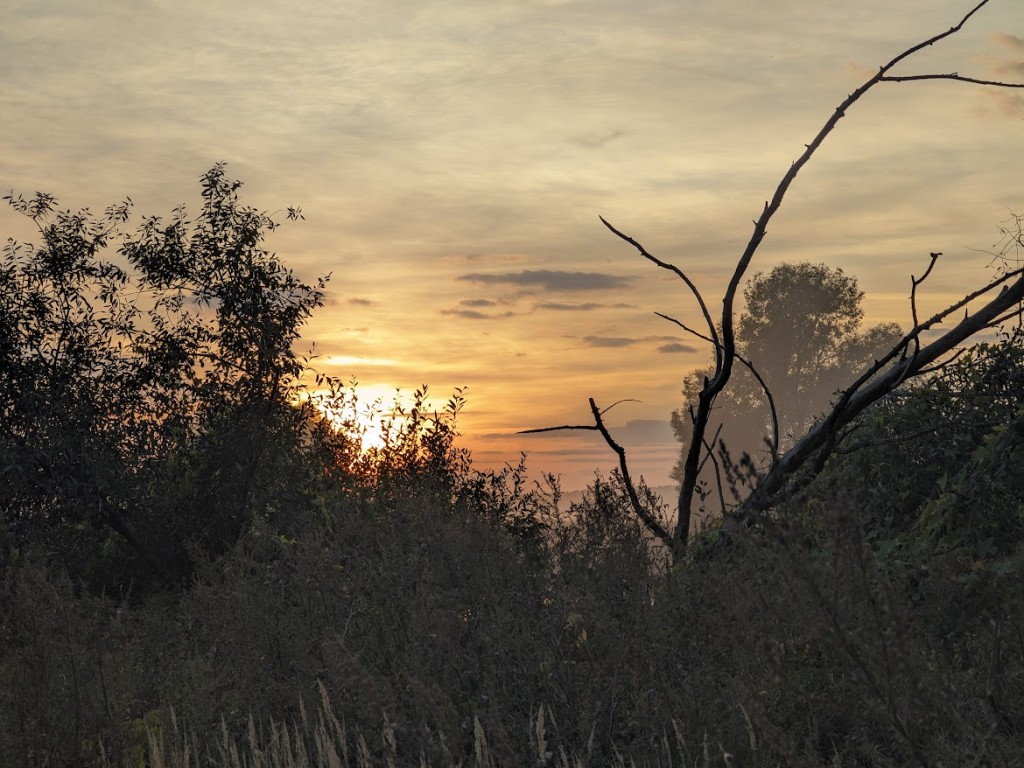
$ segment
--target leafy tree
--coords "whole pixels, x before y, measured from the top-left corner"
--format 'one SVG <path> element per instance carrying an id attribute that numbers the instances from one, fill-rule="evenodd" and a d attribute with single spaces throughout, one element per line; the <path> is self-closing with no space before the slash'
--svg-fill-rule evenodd
<path id="1" fill-rule="evenodd" d="M 267 467 L 296 446 L 302 424 L 292 397 L 304 364 L 292 347 L 306 318 L 322 303 L 324 278 L 313 287 L 302 282 L 262 242 L 278 224 L 268 215 L 240 203 L 237 183 L 218 165 L 202 176 L 202 206 L 194 222 L 180 206 L 169 220 L 149 216 L 132 232 L 124 231 L 131 214 L 131 199 L 107 209 L 104 215 L 58 210 L 53 196 L 5 196 L 12 208 L 33 220 L 42 240 L 38 246 L 7 240 L 0 263 L 0 458 L 4 480 L 0 494 L 0 523 L 18 543 L 44 545 L 81 575 L 123 569 L 116 579 L 177 578 L 189 570 L 188 546 L 212 552 L 227 546 L 252 516 L 267 513 L 284 491 Z M 288 218 L 300 218 L 298 209 L 288 209 Z"/>
<path id="2" fill-rule="evenodd" d="M 747 455 L 757 466 L 764 465 L 776 438 L 783 447 L 802 434 L 825 409 L 842 384 L 898 342 L 903 333 L 896 324 L 881 324 L 861 331 L 863 294 L 854 277 L 846 275 L 842 269 L 804 262 L 778 265 L 767 274 L 757 272 L 744 288 L 745 308 L 737 323 L 736 352 L 751 364 L 772 395 L 771 402 L 751 370 L 741 367 L 715 403 L 714 419 L 720 426 L 717 449 L 728 458 L 718 463 L 719 477 L 737 468 L 733 465 Z M 693 424 L 690 415 L 706 377 L 713 375 L 713 365 L 690 373 L 684 380 L 683 394 L 685 407 L 672 413 L 672 428 L 683 449 L 673 476 L 680 480 Z M 707 464 L 702 478 L 706 490 L 717 485 L 712 463 Z M 778 437 L 774 433 L 771 404 L 776 411 Z"/>

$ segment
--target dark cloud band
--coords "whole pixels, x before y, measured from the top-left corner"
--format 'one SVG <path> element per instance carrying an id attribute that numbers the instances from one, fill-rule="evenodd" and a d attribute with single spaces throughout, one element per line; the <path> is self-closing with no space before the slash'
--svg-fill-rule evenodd
<path id="1" fill-rule="evenodd" d="M 554 291 L 581 291 L 613 289 L 626 286 L 632 278 L 604 273 L 556 271 L 552 270 L 524 270 L 519 272 L 510 273 L 472 273 L 459 276 L 456 280 L 485 284 L 505 284 L 523 287 L 534 287 Z"/>

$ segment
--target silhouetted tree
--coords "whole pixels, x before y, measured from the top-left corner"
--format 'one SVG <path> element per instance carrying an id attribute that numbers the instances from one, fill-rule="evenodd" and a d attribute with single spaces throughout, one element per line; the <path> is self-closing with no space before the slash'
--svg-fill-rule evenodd
<path id="1" fill-rule="evenodd" d="M 741 366 L 716 402 L 712 421 L 721 425 L 715 449 L 737 462 L 747 455 L 755 467 L 767 466 L 780 445 L 783 449 L 803 433 L 826 408 L 841 385 L 896 344 L 903 334 L 898 325 L 889 322 L 861 331 L 863 294 L 855 278 L 824 264 L 800 263 L 779 265 L 766 274 L 757 272 L 744 288 L 745 308 L 739 319 L 736 340 L 737 351 L 761 377 L 760 383 L 750 369 Z M 673 432 L 682 444 L 682 454 L 672 476 L 681 481 L 692 427 L 690 412 L 697 402 L 704 380 L 714 374 L 713 365 L 688 373 L 682 389 L 684 407 L 672 413 Z M 709 462 L 701 475 L 705 489 L 715 490 L 718 481 Z M 719 475 L 732 468 L 729 458 L 719 465 Z M 762 386 L 762 381 L 772 395 L 771 404 Z"/>
<path id="2" fill-rule="evenodd" d="M 35 542 L 60 555 L 65 565 L 81 573 L 124 566 L 124 580 L 144 573 L 173 579 L 188 570 L 187 546 L 213 551 L 228 545 L 252 516 L 262 514 L 281 489 L 265 467 L 297 440 L 292 393 L 303 364 L 291 347 L 305 321 L 322 302 L 323 279 L 314 287 L 302 282 L 263 246 L 264 236 L 277 226 L 271 217 L 239 202 L 236 182 L 218 165 L 202 176 L 202 208 L 194 221 L 179 207 L 169 221 L 150 216 L 131 234 L 123 231 L 131 210 L 130 198 L 96 218 L 88 211 L 58 211 L 51 195 L 5 196 L 11 207 L 33 220 L 42 240 L 38 246 L 7 240 L 0 265 L 0 523 L 21 544 Z"/>

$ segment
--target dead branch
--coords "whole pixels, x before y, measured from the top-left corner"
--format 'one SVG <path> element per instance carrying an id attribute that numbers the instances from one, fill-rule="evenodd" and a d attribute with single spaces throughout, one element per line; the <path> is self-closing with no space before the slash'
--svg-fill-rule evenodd
<path id="1" fill-rule="evenodd" d="M 772 427 L 769 444 L 772 460 L 776 459 L 778 455 L 779 438 L 779 421 L 774 397 L 767 384 L 750 360 L 740 355 L 734 350 L 733 354 L 738 361 L 746 367 L 758 383 L 762 390 L 769 408 Z M 700 339 L 716 344 L 716 339 L 708 337 L 690 328 L 675 318 L 659 312 L 655 312 L 656 315 L 676 325 Z M 713 446 L 717 440 L 717 436 L 710 442 Z M 691 408 L 691 419 L 695 416 Z"/>
<path id="2" fill-rule="evenodd" d="M 640 500 L 630 475 L 625 449 L 615 441 L 604 423 L 603 415 L 622 402 L 637 402 L 633 400 L 620 400 L 603 409 L 599 409 L 593 397 L 588 400 L 594 420 L 593 425 L 566 425 L 554 427 L 538 428 L 519 431 L 518 434 L 532 434 L 570 430 L 599 431 L 608 446 L 615 452 L 619 459 L 620 471 L 627 494 L 635 514 L 659 541 L 669 548 L 672 544 L 672 536 L 643 505 Z"/>
<path id="3" fill-rule="evenodd" d="M 988 80 L 962 76 L 957 73 L 947 73 L 943 74 L 927 74 L 904 76 L 885 76 L 880 78 L 880 81 L 887 82 L 904 82 L 934 80 L 948 80 L 978 85 L 999 87 L 1004 88 L 1024 88 L 1024 84 L 1013 83 L 1002 81 Z"/>
<path id="4" fill-rule="evenodd" d="M 724 492 L 719 463 L 714 454 L 713 446 L 716 442 L 722 427 L 721 423 L 710 443 L 705 441 L 704 445 L 707 452 L 705 461 L 709 458 L 712 463 L 715 475 L 717 491 L 719 500 L 720 508 L 723 512 L 726 508 L 726 503 L 724 497 Z"/>
<path id="5" fill-rule="evenodd" d="M 595 421 L 595 425 L 608 445 L 618 456 L 622 478 L 631 504 L 636 514 L 647 527 L 661 542 L 670 547 L 672 539 L 671 535 L 643 505 L 640 501 L 630 476 L 625 450 L 615 441 L 606 427 L 603 420 L 603 411 L 599 410 L 593 398 L 589 398 L 589 404 Z"/>
<path id="6" fill-rule="evenodd" d="M 731 526 L 749 527 L 771 506 L 793 477 L 812 458 L 818 458 L 811 470 L 810 478 L 818 473 L 835 447 L 837 430 L 846 425 L 867 408 L 895 389 L 904 381 L 919 375 L 931 364 L 977 333 L 993 326 L 1009 307 L 1024 301 L 1024 277 L 1016 270 L 1017 280 L 972 314 L 968 312 L 956 326 L 919 350 L 916 354 L 890 367 L 873 378 L 863 376 L 844 393 L 827 417 L 820 421 L 770 468 L 741 507 Z M 909 338 L 921 332 L 926 323 L 912 330 L 901 343 L 906 344 Z M 955 309 L 951 308 L 939 314 L 944 316 Z M 967 299 L 957 303 L 962 305 Z"/>
<path id="7" fill-rule="evenodd" d="M 713 320 L 701 293 L 693 282 L 681 269 L 650 254 L 643 245 L 631 237 L 618 230 L 603 217 L 598 217 L 606 227 L 617 236 L 637 249 L 642 256 L 659 267 L 670 271 L 682 280 L 688 287 L 694 296 L 708 326 L 710 336 L 716 351 L 716 357 L 720 352 L 721 347 L 718 338 L 718 334 Z"/>
<path id="8" fill-rule="evenodd" d="M 844 391 L 830 413 L 780 458 L 776 441 L 770 469 L 759 477 L 753 490 L 732 520 L 743 525 L 753 524 L 794 481 L 794 476 L 812 461 L 805 475 L 816 475 L 836 448 L 840 430 L 858 414 L 906 380 L 931 369 L 941 357 L 978 332 L 1024 312 L 1024 279 L 1020 270 L 1010 271 L 925 321 L 918 322 L 915 288 L 927 278 L 937 258 L 933 253 L 932 262 L 920 280 L 912 277 L 911 304 L 914 328 Z M 685 283 L 695 298 L 709 330 L 705 336 L 674 320 L 681 328 L 712 343 L 715 351 L 714 374 L 705 378 L 695 409 L 691 406 L 692 431 L 686 453 L 678 501 L 678 521 L 669 541 L 675 554 L 683 553 L 688 541 L 692 508 L 700 471 L 706 464 L 705 452 L 714 452 L 706 439 L 714 401 L 731 379 L 734 361 L 746 364 L 736 350 L 734 306 L 739 287 L 778 210 L 798 175 L 853 105 L 880 83 L 920 80 L 952 80 L 984 86 L 1022 88 L 1022 84 L 963 77 L 956 73 L 901 76 L 892 74 L 893 68 L 919 51 L 956 33 L 990 0 L 980 0 L 957 24 L 904 50 L 879 68 L 877 72 L 842 100 L 784 175 L 754 223 L 754 229 L 737 262 L 724 294 L 721 322 L 717 327 L 698 288 L 681 269 L 650 254 L 641 244 L 600 218 L 607 228 L 658 267 L 672 272 Z M 965 316 L 955 327 L 923 347 L 919 336 L 963 308 Z M 627 478 L 625 452 L 610 437 L 591 398 L 594 427 L 563 427 L 573 429 L 598 429 L 618 455 L 623 474 Z M 998 288 L 1002 291 L 973 314 L 967 305 Z M 661 539 L 665 532 L 659 525 L 654 528 L 637 500 L 633 502 L 639 516 Z"/>
<path id="9" fill-rule="evenodd" d="M 912 317 L 912 323 L 915 328 L 919 325 L 917 310 L 916 295 L 917 289 L 928 278 L 934 267 L 941 252 L 930 253 L 930 263 L 920 279 L 911 274 L 912 288 L 910 298 Z M 915 354 L 919 349 L 919 338 L 915 336 L 914 340 Z"/>

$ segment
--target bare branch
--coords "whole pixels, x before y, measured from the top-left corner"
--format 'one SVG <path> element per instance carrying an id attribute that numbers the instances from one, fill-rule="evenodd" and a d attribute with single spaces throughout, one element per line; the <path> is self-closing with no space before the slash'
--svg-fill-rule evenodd
<path id="1" fill-rule="evenodd" d="M 654 314 L 676 325 L 686 332 L 700 339 L 708 342 L 714 345 L 719 345 L 716 349 L 720 349 L 720 344 L 716 339 L 696 331 L 677 319 L 668 315 L 656 311 Z"/>
<path id="2" fill-rule="evenodd" d="M 616 442 L 604 424 L 602 416 L 604 411 L 599 410 L 593 398 L 589 398 L 590 409 L 595 419 L 595 427 L 601 434 L 607 444 L 619 457 L 620 470 L 630 501 L 635 513 L 653 534 L 664 544 L 672 548 L 672 536 L 643 505 L 640 501 L 630 476 L 625 450 Z"/>
<path id="3" fill-rule="evenodd" d="M 818 458 L 808 475 L 814 477 L 835 447 L 837 430 L 849 423 L 868 407 L 892 391 L 905 380 L 919 375 L 931 364 L 980 331 L 990 327 L 1004 314 L 1007 308 L 1024 301 L 1024 276 L 1018 275 L 1018 279 L 972 314 L 967 312 L 963 320 L 938 338 L 920 349 L 916 355 L 869 380 L 862 376 L 859 383 L 849 388 L 827 417 L 818 423 L 769 470 L 739 510 L 738 519 L 743 527 L 748 527 L 767 509 L 774 504 L 779 494 L 785 490 L 792 477 L 814 456 Z M 981 292 L 991 289 L 992 283 Z M 919 327 L 910 331 L 917 334 Z M 939 314 L 948 314 L 952 309 Z"/>
<path id="4" fill-rule="evenodd" d="M 777 410 L 773 394 L 765 381 L 750 361 L 742 356 L 734 350 L 733 354 L 736 359 L 747 368 L 755 378 L 764 393 L 769 408 L 772 425 L 771 437 L 769 441 L 769 445 L 773 462 L 777 458 L 779 442 L 779 426 Z M 700 339 L 715 344 L 716 341 L 690 328 L 676 319 L 660 312 L 655 312 L 656 315 L 676 325 Z M 715 443 L 715 438 L 710 442 Z M 691 408 L 691 418 L 693 413 Z"/>
<path id="5" fill-rule="evenodd" d="M 911 343 L 913 346 L 913 351 L 910 356 L 913 357 L 917 355 L 920 349 L 920 339 L 919 332 L 920 324 L 917 311 L 916 292 L 918 287 L 925 282 L 933 269 L 941 252 L 932 252 L 930 255 L 930 261 L 928 266 L 920 279 L 911 274 L 912 286 L 910 297 L 912 320 L 912 333 L 909 344 L 903 345 L 902 360 L 906 359 Z"/>
<path id="6" fill-rule="evenodd" d="M 593 425 L 569 425 L 521 430 L 516 434 L 533 434 L 575 430 L 600 432 L 606 443 L 618 456 L 621 475 L 632 507 L 637 516 L 659 541 L 671 549 L 673 540 L 671 535 L 642 504 L 637 493 L 629 471 L 625 450 L 615 441 L 603 421 L 603 415 L 617 405 L 632 400 L 620 400 L 603 409 L 598 408 L 594 399 L 590 398 L 589 403 L 594 420 Z"/>
<path id="7" fill-rule="evenodd" d="M 530 429 L 517 431 L 516 434 L 533 434 L 560 431 L 576 430 L 593 431 L 601 431 L 597 425 L 562 425 L 556 426 Z M 636 399 L 623 399 L 613 403 L 602 410 L 600 415 L 603 415 L 618 405 L 627 402 L 641 402 Z"/>
<path id="8" fill-rule="evenodd" d="M 686 453 L 677 506 L 679 519 L 670 538 L 640 505 L 627 475 L 625 451 L 611 438 L 592 399 L 590 400 L 596 426 L 548 428 L 529 432 L 554 431 L 558 429 L 598 429 L 618 456 L 636 512 L 658 538 L 669 542 L 676 554 L 686 549 L 698 477 L 713 451 L 706 439 L 715 400 L 730 381 L 735 360 L 748 368 L 765 391 L 773 415 L 772 465 L 768 472 L 758 477 L 753 493 L 744 501 L 735 519 L 747 526 L 784 493 L 803 483 L 793 480 L 798 471 L 813 478 L 836 449 L 841 430 L 859 413 L 909 379 L 940 368 L 939 360 L 977 332 L 1024 313 L 1024 269 L 1011 270 L 924 321 L 917 316 L 916 289 L 931 273 L 938 255 L 932 253 L 932 261 L 920 279 L 912 276 L 911 309 L 914 328 L 843 391 L 833 410 L 782 456 L 778 456 L 779 429 L 774 402 L 768 387 L 752 365 L 737 353 L 734 309 L 739 287 L 767 233 L 768 227 L 798 175 L 853 105 L 879 83 L 934 79 L 952 80 L 986 86 L 1020 88 L 1024 85 L 964 77 L 956 73 L 902 76 L 890 74 L 894 67 L 921 50 L 957 33 L 990 0 L 980 0 L 953 26 L 902 51 L 842 100 L 783 176 L 755 222 L 753 231 L 735 266 L 723 297 L 721 323 L 716 325 L 698 288 L 681 269 L 650 254 L 640 243 L 618 230 L 602 217 L 601 222 L 618 237 L 636 248 L 644 258 L 682 279 L 697 300 L 708 329 L 705 335 L 666 315 L 658 315 L 714 346 L 715 366 L 713 375 L 705 378 L 695 405 L 689 404 L 693 427 Z M 924 346 L 919 336 L 963 309 L 965 315 L 956 326 Z M 982 297 L 987 303 L 972 314 L 969 305 Z"/>
<path id="9" fill-rule="evenodd" d="M 1002 88 L 1024 88 L 1024 84 L 980 79 L 966 76 L 962 76 L 957 73 L 948 73 L 944 74 L 927 74 L 903 76 L 885 76 L 878 79 L 883 82 L 904 82 L 934 80 L 948 80 L 978 85 L 999 87 Z"/>
<path id="10" fill-rule="evenodd" d="M 720 509 L 724 511 L 726 509 L 726 505 L 719 464 L 717 458 L 714 456 L 713 445 L 717 440 L 722 427 L 721 423 L 710 444 L 706 440 L 703 444 L 707 453 L 707 458 L 711 460 L 715 474 L 717 491 L 719 499 Z"/>
<path id="11" fill-rule="evenodd" d="M 575 430 L 594 431 L 599 431 L 597 426 L 593 425 L 564 425 L 560 426 L 556 426 L 523 430 L 517 431 L 516 434 L 534 434 L 561 431 Z"/>
<path id="12" fill-rule="evenodd" d="M 724 425 L 723 423 L 720 423 L 713 436 L 710 442 L 712 446 L 717 442 L 721 431 Z M 709 454 L 705 456 L 700 465 L 699 471 L 702 471 L 708 460 L 713 457 Z"/>
<path id="13" fill-rule="evenodd" d="M 679 500 L 681 520 L 685 509 L 691 505 L 696 482 L 695 472 L 698 462 L 697 454 L 711 411 L 711 405 L 718 393 L 722 391 L 732 374 L 733 353 L 735 349 L 734 308 L 736 293 L 753 257 L 767 233 L 768 224 L 779 209 L 786 194 L 799 173 L 850 108 L 883 79 L 894 66 L 915 53 L 959 31 L 974 14 L 987 4 L 990 0 L 981 0 L 954 26 L 907 49 L 879 68 L 878 72 L 851 93 L 839 105 L 783 177 L 770 200 L 766 202 L 760 217 L 754 222 L 754 230 L 737 264 L 724 296 L 721 331 L 723 352 L 721 363 L 709 385 L 700 393 L 694 424 L 694 436 L 684 464 L 684 475 Z M 896 350 L 897 354 L 907 348 L 904 344 Z"/>
<path id="14" fill-rule="evenodd" d="M 715 341 L 716 355 L 719 348 L 718 335 L 715 325 L 705 302 L 699 290 L 689 277 L 675 265 L 665 262 L 649 253 L 644 246 L 634 239 L 620 231 L 606 220 L 603 216 L 598 216 L 602 223 L 614 234 L 637 249 L 642 256 L 659 267 L 670 271 L 682 280 L 688 287 L 696 299 L 709 329 L 709 334 Z"/>
<path id="15" fill-rule="evenodd" d="M 938 363 L 929 367 L 923 368 L 919 371 L 918 376 L 922 376 L 944 370 L 962 355 L 967 352 L 967 348 L 963 347 L 958 349 L 950 356 Z"/>
<path id="16" fill-rule="evenodd" d="M 904 352 L 907 347 L 920 333 L 942 323 L 948 317 L 961 309 L 966 310 L 961 324 L 970 317 L 967 305 L 1000 286 L 1005 286 L 997 298 L 1004 295 L 1009 289 L 1005 284 L 1014 279 L 1024 279 L 1024 268 L 1008 272 L 967 295 L 959 301 L 940 311 L 927 320 L 911 329 L 890 351 L 871 366 L 855 381 L 846 389 L 835 409 L 840 409 L 845 406 L 845 402 L 870 379 L 875 376 Z M 993 318 L 985 327 L 996 325 L 998 318 Z M 951 351 L 955 344 L 945 351 Z M 905 364 L 913 363 L 912 359 Z M 920 375 L 920 370 L 914 375 Z M 934 359 L 926 361 L 931 363 Z"/>
<path id="17" fill-rule="evenodd" d="M 615 407 L 623 403 L 630 402 L 641 402 L 640 400 L 633 398 L 627 398 L 625 399 L 621 399 L 615 402 L 601 410 L 601 414 L 603 415 L 607 413 Z"/>
<path id="18" fill-rule="evenodd" d="M 912 324 L 914 328 L 918 327 L 919 323 L 916 300 L 916 291 L 919 285 L 923 284 L 930 274 L 936 263 L 938 258 L 943 253 L 939 252 L 932 252 L 930 255 L 930 262 L 926 270 L 919 280 L 911 274 L 912 284 L 912 289 L 910 297 L 912 316 Z M 919 349 L 919 337 L 915 335 L 913 342 L 915 350 L 914 355 Z"/>

